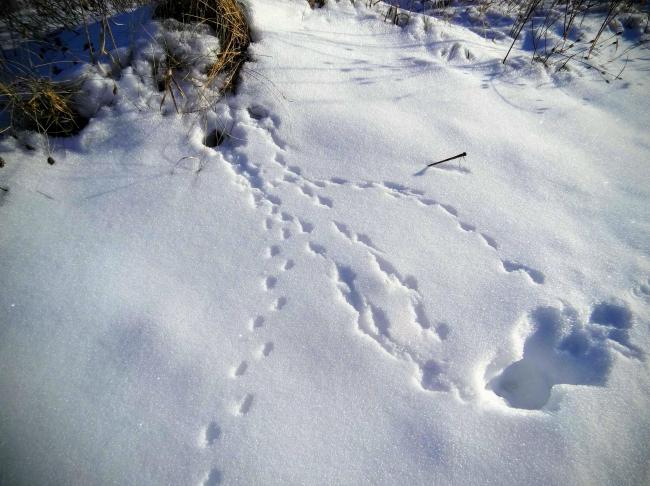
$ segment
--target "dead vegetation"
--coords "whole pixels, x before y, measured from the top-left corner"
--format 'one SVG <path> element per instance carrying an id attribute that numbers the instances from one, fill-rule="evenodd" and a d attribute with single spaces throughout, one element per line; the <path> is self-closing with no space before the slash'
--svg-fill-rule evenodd
<path id="1" fill-rule="evenodd" d="M 85 95 L 80 89 L 84 79 L 77 77 L 62 81 L 60 66 L 48 62 L 47 52 L 59 52 L 59 65 L 90 63 L 99 75 L 117 80 L 122 70 L 133 62 L 132 46 L 127 48 L 129 54 L 121 58 L 111 54 L 120 51 L 110 25 L 116 25 L 112 16 L 152 2 L 145 0 L 13 0 L 0 13 L 0 32 L 8 41 L 0 51 L 0 133 L 19 129 L 34 130 L 44 135 L 65 136 L 77 134 L 89 121 L 80 114 L 77 103 Z M 161 34 L 151 38 L 157 53 L 148 62 L 150 72 L 142 75 L 143 80 L 161 93 L 159 109 L 170 99 L 177 113 L 199 112 L 212 105 L 224 92 L 234 90 L 241 70 L 247 59 L 247 51 L 251 38 L 246 10 L 238 0 L 162 0 L 155 3 L 154 17 L 162 20 Z M 219 39 L 219 47 L 197 54 L 187 40 L 201 35 L 213 35 Z M 72 53 L 62 39 L 65 32 L 85 41 L 81 60 L 78 52 Z M 171 25 L 165 19 L 177 19 L 176 25 Z M 113 67 L 105 71 L 106 62 Z"/>
<path id="2" fill-rule="evenodd" d="M 566 69 L 568 62 L 578 62 L 590 68 L 596 67 L 603 75 L 610 74 L 604 65 L 591 62 L 592 56 L 601 50 L 611 46 L 615 46 L 615 58 L 620 58 L 621 54 L 618 50 L 620 37 L 623 33 L 623 25 L 615 21 L 620 15 L 641 14 L 640 8 L 644 2 L 633 0 L 527 0 L 523 2 L 514 2 L 510 0 L 501 0 L 501 6 L 517 14 L 510 35 L 513 39 L 509 49 L 503 59 L 505 64 L 513 46 L 526 30 L 532 44 L 533 60 L 558 70 Z M 598 19 L 599 25 L 596 34 L 585 38 L 580 27 L 588 15 Z"/>
<path id="3" fill-rule="evenodd" d="M 146 0 L 12 0 L 4 3 L 0 18 L 8 29 L 24 38 L 33 39 L 45 38 L 50 33 L 61 30 L 73 30 L 80 26 L 107 19 L 111 16 L 121 12 L 126 12 L 140 5 L 147 4 Z"/>
<path id="4" fill-rule="evenodd" d="M 447 21 L 456 20 L 493 39 L 509 38 L 510 45 L 501 62 L 506 63 L 515 45 L 520 41 L 524 50 L 531 53 L 531 60 L 542 64 L 553 71 L 562 71 L 578 65 L 596 71 L 608 82 L 613 79 L 618 79 L 627 62 L 631 51 L 648 42 L 650 14 L 648 0 L 388 0 L 380 4 L 380 0 L 366 0 L 367 7 L 379 6 L 384 16 L 384 20 L 403 27 L 410 22 L 410 12 L 425 14 L 425 27 L 430 24 L 426 18 L 435 17 Z M 588 33 L 584 26 L 596 24 L 596 30 Z M 627 47 L 622 47 L 621 37 L 625 34 Z M 509 32 L 502 29 L 506 25 L 510 26 Z"/>
<path id="5" fill-rule="evenodd" d="M 0 82 L 0 107 L 8 116 L 8 126 L 2 128 L 2 132 L 14 127 L 29 130 L 33 130 L 44 135 L 65 136 L 76 134 L 87 124 L 88 120 L 79 114 L 75 107 L 74 97 L 79 91 L 79 85 L 72 83 L 58 83 L 45 79 L 22 77 L 10 83 Z"/>
<path id="6" fill-rule="evenodd" d="M 59 81 L 54 79 L 62 70 L 56 65 L 49 66 L 49 75 L 43 73 L 43 68 L 49 65 L 44 60 L 44 54 L 49 51 L 67 52 L 68 48 L 62 44 L 59 33 L 84 28 L 91 61 L 96 62 L 95 54 L 106 54 L 109 41 L 115 45 L 108 20 L 111 15 L 129 10 L 142 3 L 141 0 L 13 0 L 5 3 L 0 11 L 0 33 L 4 40 L 0 55 L 0 132 L 13 131 L 19 129 L 32 130 L 47 136 L 67 136 L 76 134 L 88 123 L 87 118 L 80 114 L 76 103 L 83 79 L 73 79 Z M 88 26 L 95 22 L 100 23 L 99 39 L 90 39 Z M 65 62 L 77 64 L 77 60 L 71 59 Z"/>
<path id="7" fill-rule="evenodd" d="M 221 79 L 221 91 L 229 91 L 235 88 L 237 78 L 241 69 L 247 58 L 247 51 L 251 38 L 248 18 L 244 6 L 236 0 L 186 0 L 182 1 L 164 0 L 157 7 L 155 13 L 157 17 L 173 18 L 183 23 L 198 23 L 210 26 L 215 32 L 220 42 L 220 50 L 215 63 L 208 69 L 208 77 L 211 85 L 216 79 Z"/>

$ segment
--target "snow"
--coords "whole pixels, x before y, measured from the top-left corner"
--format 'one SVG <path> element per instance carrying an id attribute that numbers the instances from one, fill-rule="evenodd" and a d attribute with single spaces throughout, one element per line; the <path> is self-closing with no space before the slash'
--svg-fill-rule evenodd
<path id="1" fill-rule="evenodd" d="M 525 50 L 512 51 L 512 66 L 500 64 L 509 40 L 487 38 L 464 26 L 414 15 L 404 29 L 383 22 L 382 11 L 342 2 L 311 11 L 304 1 L 255 0 L 250 4 L 255 40 L 237 95 L 224 98 L 205 118 L 176 115 L 168 99 L 163 113 L 153 80 L 142 77 L 146 38 L 119 80 L 113 101 L 103 99 L 103 83 L 91 88 L 97 114 L 77 137 L 50 141 L 54 165 L 47 166 L 43 149 L 27 150 L 20 141 L 6 136 L 0 143 L 6 166 L 0 170 L 0 288 L 0 484 L 643 484 L 649 482 L 650 382 L 648 371 L 650 304 L 647 50 L 626 70 L 623 81 L 606 84 L 585 70 L 554 74 L 528 63 Z M 202 141 L 216 129 L 230 132 L 224 144 L 210 149 Z M 425 165 L 465 151 L 467 158 L 424 170 Z"/>

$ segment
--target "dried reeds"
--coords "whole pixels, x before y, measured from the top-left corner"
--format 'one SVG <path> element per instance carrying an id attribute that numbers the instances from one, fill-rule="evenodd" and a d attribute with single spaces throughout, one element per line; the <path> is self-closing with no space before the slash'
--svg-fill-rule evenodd
<path id="1" fill-rule="evenodd" d="M 218 78 L 222 79 L 221 91 L 228 91 L 234 89 L 238 74 L 247 58 L 247 50 L 251 40 L 249 24 L 245 8 L 238 0 L 163 0 L 156 9 L 156 15 L 162 17 L 171 17 L 186 23 L 196 22 L 208 25 L 214 29 L 220 42 L 220 51 L 216 61 L 208 70 L 209 84 Z"/>
<path id="2" fill-rule="evenodd" d="M 79 86 L 73 83 L 66 83 L 54 82 L 47 79 L 31 77 L 21 77 L 9 83 L 0 82 L 0 111 L 8 115 L 8 126 L 2 129 L 17 128 L 34 130 L 42 134 L 54 136 L 69 136 L 77 133 L 86 125 L 88 120 L 79 114 L 74 106 L 73 97 L 79 90 Z"/>

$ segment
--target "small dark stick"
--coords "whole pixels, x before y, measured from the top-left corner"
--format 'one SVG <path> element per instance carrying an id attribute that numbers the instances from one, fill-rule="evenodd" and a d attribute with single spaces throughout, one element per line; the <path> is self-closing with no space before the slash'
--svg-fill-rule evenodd
<path id="1" fill-rule="evenodd" d="M 0 168 L 3 168 L 5 166 L 5 162 L 3 158 L 1 156 L 0 159 Z"/>
<path id="2" fill-rule="evenodd" d="M 462 157 L 466 156 L 468 154 L 465 152 L 462 153 L 457 155 L 440 161 L 429 164 L 426 166 L 429 167 L 433 166 L 446 162 Z"/>

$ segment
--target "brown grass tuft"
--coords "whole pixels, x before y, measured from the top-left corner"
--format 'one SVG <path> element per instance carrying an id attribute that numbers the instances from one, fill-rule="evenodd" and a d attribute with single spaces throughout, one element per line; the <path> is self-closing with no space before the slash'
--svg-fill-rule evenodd
<path id="1" fill-rule="evenodd" d="M 86 125 L 88 120 L 82 116 L 75 110 L 72 98 L 80 89 L 77 85 L 70 83 L 56 83 L 46 79 L 22 77 L 10 83 L 0 82 L 0 109 L 8 114 L 9 126 L 3 129 L 18 128 L 33 130 L 43 134 L 55 136 L 69 136 L 77 133 Z"/>
<path id="2" fill-rule="evenodd" d="M 158 5 L 155 14 L 160 17 L 170 17 L 186 23 L 196 22 L 208 25 L 214 29 L 220 41 L 220 52 L 216 62 L 209 70 L 208 75 L 211 83 L 218 78 L 222 78 L 222 91 L 228 91 L 234 89 L 239 72 L 247 58 L 247 50 L 251 40 L 248 18 L 244 6 L 237 0 L 165 0 Z"/>

